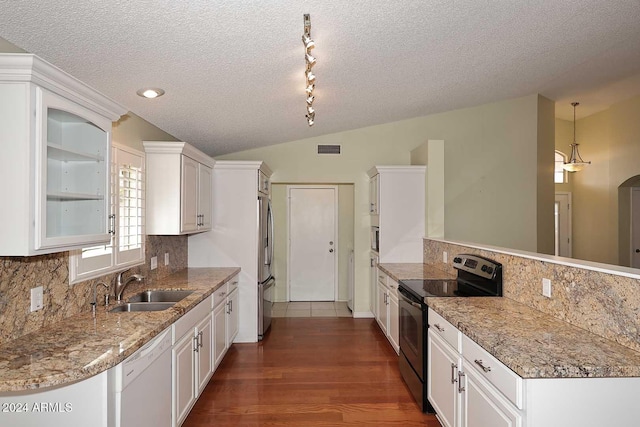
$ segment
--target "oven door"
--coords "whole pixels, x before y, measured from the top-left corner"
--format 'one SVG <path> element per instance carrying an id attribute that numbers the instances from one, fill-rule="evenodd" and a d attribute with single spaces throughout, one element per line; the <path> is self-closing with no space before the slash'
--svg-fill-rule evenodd
<path id="1" fill-rule="evenodd" d="M 426 307 L 410 298 L 403 289 L 399 286 L 399 343 L 402 354 L 403 353 L 423 383 L 425 378 L 424 347 L 424 341 L 426 336 L 423 312 Z"/>

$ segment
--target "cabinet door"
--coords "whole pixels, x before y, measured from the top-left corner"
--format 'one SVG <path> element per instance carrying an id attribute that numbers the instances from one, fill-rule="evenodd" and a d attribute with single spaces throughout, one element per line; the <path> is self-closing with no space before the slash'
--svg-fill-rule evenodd
<path id="1" fill-rule="evenodd" d="M 238 291 L 236 288 L 229 296 L 227 302 L 227 347 L 228 349 L 231 345 L 238 332 L 239 324 L 239 313 L 238 311 L 239 307 L 239 302 Z"/>
<path id="2" fill-rule="evenodd" d="M 378 261 L 378 256 L 374 252 L 370 252 L 370 257 L 370 308 L 375 318 L 377 318 L 378 309 L 377 304 L 378 299 L 377 296 L 378 274 L 378 267 L 377 269 Z"/>
<path id="3" fill-rule="evenodd" d="M 370 178 L 369 187 L 370 209 L 370 214 L 376 215 L 379 214 L 379 175 L 376 175 Z"/>
<path id="4" fill-rule="evenodd" d="M 172 413 L 172 424 L 174 427 L 180 425 L 186 417 L 192 405 L 195 401 L 196 397 L 194 382 L 195 378 L 195 370 L 194 347 L 194 337 L 192 333 L 187 333 L 172 349 L 172 404 L 173 408 Z"/>
<path id="5" fill-rule="evenodd" d="M 196 386 L 197 390 L 197 395 L 199 395 L 207 384 L 211 374 L 213 371 L 212 359 L 213 347 L 212 335 L 213 331 L 212 324 L 212 315 L 209 313 L 198 325 L 196 328 L 196 333 L 198 344 L 198 348 L 195 354 L 197 361 L 196 365 L 197 369 L 197 382 Z"/>
<path id="6" fill-rule="evenodd" d="M 380 327 L 385 335 L 387 334 L 387 289 L 383 284 L 378 283 L 377 290 L 377 316 L 376 318 Z"/>
<path id="7" fill-rule="evenodd" d="M 214 363 L 213 365 L 215 370 L 224 356 L 227 348 L 226 328 L 226 321 L 227 317 L 226 308 L 227 307 L 225 303 L 221 303 L 215 307 L 213 312 L 214 324 L 214 352 L 213 357 Z"/>
<path id="8" fill-rule="evenodd" d="M 205 165 L 199 163 L 198 176 L 198 213 L 199 217 L 198 228 L 200 230 L 206 230 L 211 229 L 212 221 L 212 169 Z"/>
<path id="9" fill-rule="evenodd" d="M 428 352 L 429 356 L 427 370 L 427 398 L 434 408 L 443 427 L 458 427 L 460 410 L 458 384 L 458 371 L 461 370 L 461 360 L 458 354 L 447 344 L 429 329 L 428 336 Z"/>
<path id="10" fill-rule="evenodd" d="M 199 162 L 181 154 L 181 207 L 180 230 L 182 233 L 197 230 L 198 226 L 198 178 Z"/>
<path id="11" fill-rule="evenodd" d="M 474 368 L 468 366 L 463 362 L 465 375 L 462 380 L 465 388 L 461 403 L 462 409 L 462 422 L 461 427 L 520 427 L 522 424 L 522 416 L 498 391 L 475 372 Z"/>
<path id="12" fill-rule="evenodd" d="M 396 353 L 399 353 L 399 306 L 397 294 L 391 293 L 388 298 L 389 303 L 388 322 L 388 335 L 390 342 Z"/>
<path id="13" fill-rule="evenodd" d="M 36 238 L 35 249 L 76 246 L 84 244 L 109 242 L 110 182 L 109 170 L 111 142 L 111 122 L 71 101 L 42 89 L 38 88 L 36 92 L 38 119 L 36 129 L 38 163 L 40 170 L 36 172 L 37 180 Z"/>

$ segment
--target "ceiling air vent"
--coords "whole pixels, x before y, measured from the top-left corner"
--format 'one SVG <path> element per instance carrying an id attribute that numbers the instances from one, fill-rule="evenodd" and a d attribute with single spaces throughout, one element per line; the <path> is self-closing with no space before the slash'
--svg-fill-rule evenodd
<path id="1" fill-rule="evenodd" d="M 337 154 L 337 155 L 341 154 L 341 145 L 318 145 L 317 148 L 317 153 L 320 154 Z"/>

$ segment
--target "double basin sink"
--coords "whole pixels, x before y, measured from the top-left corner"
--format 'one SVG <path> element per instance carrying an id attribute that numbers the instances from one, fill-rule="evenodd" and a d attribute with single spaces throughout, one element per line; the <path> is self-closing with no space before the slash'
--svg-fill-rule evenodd
<path id="1" fill-rule="evenodd" d="M 170 308 L 178 302 L 190 295 L 194 291 L 188 290 L 149 290 L 137 294 L 129 298 L 127 303 L 116 306 L 108 311 L 113 312 L 129 312 L 152 311 L 161 311 Z"/>

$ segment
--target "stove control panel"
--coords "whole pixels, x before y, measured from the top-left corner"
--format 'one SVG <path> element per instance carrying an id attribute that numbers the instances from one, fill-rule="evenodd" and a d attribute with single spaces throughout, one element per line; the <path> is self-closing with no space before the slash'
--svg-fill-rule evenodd
<path id="1" fill-rule="evenodd" d="M 453 258 L 453 267 L 459 270 L 462 270 L 487 279 L 493 279 L 497 270 L 501 268 L 501 264 L 477 255 L 469 254 L 459 254 Z"/>

